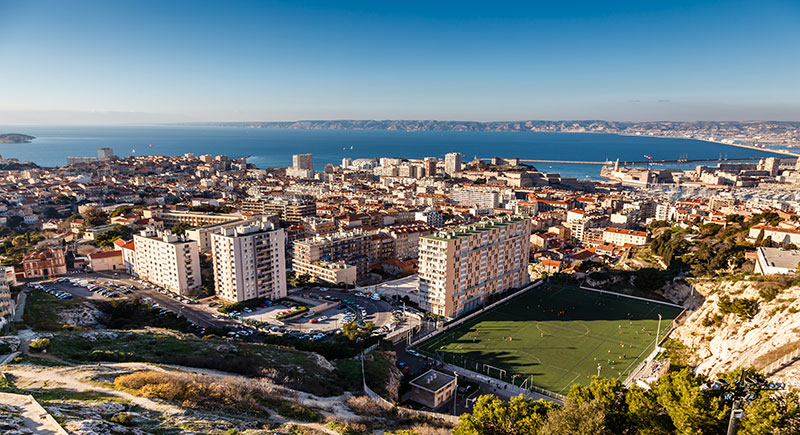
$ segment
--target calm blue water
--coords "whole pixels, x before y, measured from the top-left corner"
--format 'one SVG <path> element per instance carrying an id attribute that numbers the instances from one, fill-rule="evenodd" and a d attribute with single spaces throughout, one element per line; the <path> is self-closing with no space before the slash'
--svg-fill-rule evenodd
<path id="1" fill-rule="evenodd" d="M 46 166 L 65 165 L 67 156 L 95 156 L 98 148 L 111 146 L 117 155 L 127 157 L 135 150 L 135 155 L 226 154 L 232 157 L 253 156 L 248 160 L 261 168 L 291 165 L 291 154 L 311 152 L 317 170 L 322 170 L 326 163 L 340 164 L 342 158 L 391 157 L 421 158 L 427 156 L 442 157 L 449 152 L 461 152 L 467 162 L 475 157 L 515 157 L 536 159 L 600 161 L 609 160 L 643 160 L 643 154 L 649 154 L 653 159 L 700 158 L 715 158 L 726 155 L 730 158 L 775 156 L 769 153 L 694 140 L 644 137 L 633 137 L 602 134 L 555 133 L 451 132 L 413 132 L 358 130 L 303 130 L 176 126 L 73 127 L 66 126 L 0 126 L 0 133 L 11 132 L 27 134 L 38 137 L 30 144 L 0 144 L 0 154 L 4 157 L 12 157 Z M 600 165 L 534 164 L 542 172 L 558 172 L 566 176 L 599 178 Z"/>

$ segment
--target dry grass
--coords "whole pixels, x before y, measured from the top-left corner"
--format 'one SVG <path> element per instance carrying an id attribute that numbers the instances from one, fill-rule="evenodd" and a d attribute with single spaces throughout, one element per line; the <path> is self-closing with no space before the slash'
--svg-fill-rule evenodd
<path id="1" fill-rule="evenodd" d="M 367 416 L 386 417 L 390 416 L 388 408 L 386 409 L 384 404 L 377 400 L 371 398 L 365 395 L 353 396 L 346 401 L 347 406 L 356 414 Z"/>
<path id="2" fill-rule="evenodd" d="M 185 407 L 200 407 L 216 410 L 230 410 L 265 416 L 269 415 L 268 409 L 275 410 L 284 417 L 304 421 L 318 421 L 320 417 L 315 409 L 289 401 L 286 393 L 279 390 L 273 385 L 262 380 L 252 379 L 246 382 L 205 376 L 154 371 L 142 371 L 116 377 L 113 384 L 118 388 L 132 390 L 137 394 L 179 403 Z"/>

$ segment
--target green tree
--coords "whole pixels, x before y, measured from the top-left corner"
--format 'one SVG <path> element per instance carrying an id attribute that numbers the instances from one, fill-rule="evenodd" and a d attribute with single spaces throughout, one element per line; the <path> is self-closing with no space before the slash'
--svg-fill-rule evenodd
<path id="1" fill-rule="evenodd" d="M 95 243 L 101 247 L 111 247 L 116 240 L 121 238 L 125 240 L 129 239 L 132 235 L 134 231 L 132 228 L 122 225 L 116 224 L 109 230 L 95 236 Z"/>
<path id="2" fill-rule="evenodd" d="M 597 401 L 585 402 L 578 402 L 568 399 L 563 408 L 551 410 L 548 414 L 546 422 L 543 425 L 539 434 L 544 435 L 585 435 L 589 434 L 598 435 L 610 435 L 615 434 L 607 429 L 604 425 L 605 416 L 603 407 Z M 528 432 L 534 435 L 535 432 Z"/>
<path id="3" fill-rule="evenodd" d="M 755 401 L 746 406 L 745 415 L 740 424 L 738 434 L 743 435 L 759 435 L 763 434 L 780 435 L 800 434 L 800 397 L 797 391 L 788 391 L 779 393 L 761 393 Z"/>
<path id="4" fill-rule="evenodd" d="M 725 405 L 720 397 L 716 397 L 706 393 L 700 389 L 704 379 L 694 376 L 688 368 L 677 372 L 668 373 L 657 383 L 653 389 L 657 402 L 666 410 L 675 428 L 675 433 L 679 435 L 712 434 L 725 432 L 730 408 Z"/>
<path id="5" fill-rule="evenodd" d="M 109 220 L 107 213 L 95 207 L 91 207 L 84 211 L 82 215 L 88 226 L 98 226 L 107 224 Z"/>
<path id="6" fill-rule="evenodd" d="M 117 208 L 111 213 L 110 217 L 115 217 L 123 215 L 130 213 L 133 209 L 133 207 L 129 206 L 123 206 Z"/>
<path id="7" fill-rule="evenodd" d="M 188 224 L 184 223 L 178 223 L 171 228 L 172 233 L 176 234 L 177 235 L 184 235 L 187 230 L 192 229 L 192 228 L 193 227 Z"/>
<path id="8" fill-rule="evenodd" d="M 558 405 L 542 400 L 534 400 L 525 398 L 521 395 L 512 398 L 508 401 L 501 400 L 493 395 L 483 395 L 476 401 L 471 414 L 463 414 L 453 431 L 454 435 L 516 435 L 537 434 L 542 427 L 549 412 L 558 408 Z"/>
<path id="9" fill-rule="evenodd" d="M 634 284 L 637 289 L 647 291 L 652 291 L 661 288 L 665 283 L 664 279 L 659 271 L 653 268 L 645 268 L 638 271 L 637 276 L 634 281 Z"/>

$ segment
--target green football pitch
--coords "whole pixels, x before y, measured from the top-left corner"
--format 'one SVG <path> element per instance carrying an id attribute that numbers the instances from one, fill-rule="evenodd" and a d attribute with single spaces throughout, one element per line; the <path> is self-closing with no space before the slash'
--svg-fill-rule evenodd
<path id="1" fill-rule="evenodd" d="M 573 384 L 588 384 L 592 376 L 612 377 L 624 380 L 636 366 L 654 350 L 660 313 L 662 317 L 660 337 L 669 330 L 672 322 L 683 310 L 675 306 L 556 284 L 544 283 L 451 330 L 436 336 L 420 344 L 418 350 L 443 361 L 519 385 L 524 382 L 556 393 L 565 394 Z"/>

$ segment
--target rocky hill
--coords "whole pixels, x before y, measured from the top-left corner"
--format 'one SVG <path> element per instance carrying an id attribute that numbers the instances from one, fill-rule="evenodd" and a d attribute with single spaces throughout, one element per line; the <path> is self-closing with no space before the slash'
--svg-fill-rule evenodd
<path id="1" fill-rule="evenodd" d="M 690 351 L 690 364 L 696 366 L 699 373 L 711 375 L 741 367 L 753 366 L 761 370 L 767 368 L 770 364 L 800 347 L 800 285 L 782 289 L 780 283 L 742 280 L 717 281 L 698 281 L 693 283 L 696 293 L 705 297 L 705 301 L 689 314 L 671 336 L 687 346 Z M 800 364 L 795 364 L 772 375 L 796 387 L 800 387 Z"/>

